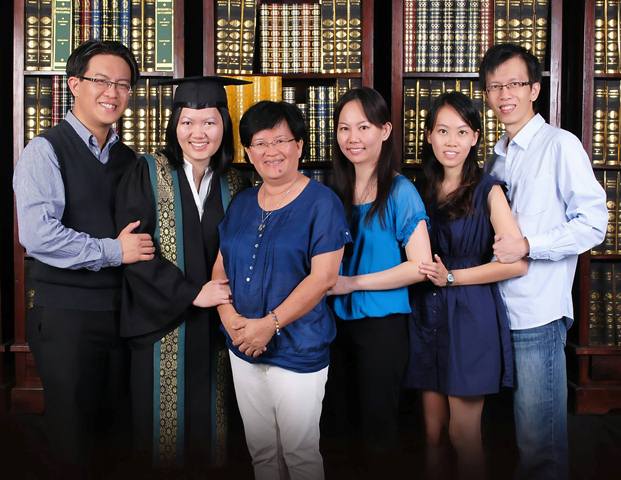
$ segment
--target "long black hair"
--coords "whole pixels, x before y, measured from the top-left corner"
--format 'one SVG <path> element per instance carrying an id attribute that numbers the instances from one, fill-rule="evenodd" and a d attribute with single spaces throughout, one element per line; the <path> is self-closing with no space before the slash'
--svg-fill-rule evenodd
<path id="1" fill-rule="evenodd" d="M 222 118 L 223 124 L 223 136 L 220 147 L 211 158 L 209 166 L 214 172 L 219 173 L 225 170 L 230 164 L 233 158 L 234 153 L 233 138 L 233 131 L 231 119 L 227 108 L 221 107 L 216 107 Z M 187 108 L 182 106 L 173 107 L 173 109 L 166 128 L 166 138 L 165 145 L 161 152 L 166 156 L 173 167 L 178 168 L 183 165 L 183 154 L 177 138 L 176 130 L 183 108 Z"/>
<path id="2" fill-rule="evenodd" d="M 434 128 L 439 110 L 446 105 L 454 109 L 457 113 L 474 132 L 481 132 L 481 121 L 479 113 L 471 99 L 460 92 L 448 92 L 439 96 L 434 102 L 425 120 L 425 137 L 422 150 L 423 166 L 423 173 L 422 192 L 426 205 L 435 205 L 451 219 L 460 218 L 471 213 L 473 207 L 472 203 L 474 189 L 480 180 L 482 173 L 477 161 L 477 147 L 480 140 L 480 134 L 475 145 L 471 147 L 463 165 L 459 187 L 439 203 L 438 196 L 441 184 L 444 179 L 444 168 L 435 156 L 431 144 L 427 141 L 427 136 Z"/>
<path id="3" fill-rule="evenodd" d="M 350 89 L 339 100 L 335 107 L 334 116 L 334 154 L 333 163 L 335 178 L 335 188 L 345 207 L 347 214 L 350 215 L 354 199 L 355 183 L 355 170 L 353 165 L 347 158 L 338 146 L 337 136 L 339 119 L 342 110 L 347 103 L 357 100 L 361 105 L 363 111 L 369 122 L 380 128 L 390 121 L 390 113 L 386 101 L 376 90 L 366 87 Z M 386 208 L 395 172 L 400 172 L 400 163 L 394 154 L 394 144 L 392 131 L 388 138 L 383 141 L 379 157 L 373 176 L 377 183 L 377 194 L 365 219 L 367 223 L 377 214 L 381 224 L 384 225 Z"/>

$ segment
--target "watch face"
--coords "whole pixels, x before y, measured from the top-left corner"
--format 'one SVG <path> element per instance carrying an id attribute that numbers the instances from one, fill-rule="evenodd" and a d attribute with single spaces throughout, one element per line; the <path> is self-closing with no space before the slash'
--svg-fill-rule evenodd
<path id="1" fill-rule="evenodd" d="M 452 284 L 454 281 L 454 276 L 450 271 L 447 275 L 447 284 Z"/>

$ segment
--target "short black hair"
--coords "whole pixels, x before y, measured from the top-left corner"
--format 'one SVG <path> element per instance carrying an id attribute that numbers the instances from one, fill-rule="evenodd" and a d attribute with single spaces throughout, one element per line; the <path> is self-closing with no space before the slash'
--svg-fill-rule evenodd
<path id="1" fill-rule="evenodd" d="M 519 45 L 510 43 L 504 43 L 495 45 L 489 48 L 482 59 L 479 68 L 479 81 L 481 86 L 485 91 L 487 75 L 493 73 L 500 65 L 514 57 L 518 57 L 522 59 L 526 65 L 530 83 L 541 83 L 542 77 L 542 68 L 538 59 L 531 53 L 523 47 Z"/>
<path id="2" fill-rule="evenodd" d="M 228 109 L 223 107 L 212 107 L 217 109 L 222 118 L 223 124 L 223 135 L 220 147 L 211 158 L 209 166 L 215 172 L 220 173 L 224 171 L 229 167 L 234 155 L 233 129 L 230 115 Z M 168 158 L 171 165 L 176 168 L 183 166 L 183 153 L 178 140 L 176 131 L 183 108 L 189 108 L 182 105 L 174 107 L 168 121 L 165 134 L 165 145 L 161 152 Z"/>
<path id="3" fill-rule="evenodd" d="M 96 55 L 113 55 L 119 57 L 125 61 L 130 68 L 131 74 L 131 78 L 130 82 L 133 88 L 139 77 L 139 70 L 137 62 L 134 56 L 128 48 L 120 42 L 116 41 L 105 41 L 93 39 L 82 43 L 71 52 L 66 64 L 66 71 L 67 77 L 78 77 L 84 75 L 87 70 L 89 61 Z"/>
<path id="4" fill-rule="evenodd" d="M 244 147 L 249 147 L 255 134 L 260 131 L 273 128 L 277 125 L 284 121 L 288 126 L 292 133 L 296 141 L 303 140 L 303 149 L 301 158 L 304 158 L 306 152 L 308 147 L 307 140 L 307 130 L 304 118 L 301 112 L 295 105 L 281 101 L 280 102 L 268 101 L 260 101 L 249 108 L 243 115 L 240 121 L 239 128 L 240 138 L 241 142 Z M 245 154 L 246 162 L 248 160 Z"/>

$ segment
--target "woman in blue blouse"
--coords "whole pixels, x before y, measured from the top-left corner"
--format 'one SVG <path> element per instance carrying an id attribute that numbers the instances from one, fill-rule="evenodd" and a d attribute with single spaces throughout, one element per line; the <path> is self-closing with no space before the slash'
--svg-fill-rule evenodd
<path id="1" fill-rule="evenodd" d="M 261 187 L 246 190 L 236 196 L 220 226 L 220 253 L 214 267 L 213 279 L 229 279 L 233 303 L 217 307 L 227 338 L 237 399 L 244 425 L 247 443 L 252 459 L 256 479 L 320 479 L 324 477 L 322 458 L 319 449 L 319 423 L 329 360 L 329 346 L 335 335 L 334 321 L 325 299 L 326 292 L 335 284 L 344 247 L 350 237 L 341 202 L 331 190 L 299 173 L 298 165 L 306 143 L 306 128 L 300 111 L 291 104 L 264 101 L 256 104 L 243 115 L 240 124 L 240 138 L 249 159 L 263 180 Z"/>
<path id="2" fill-rule="evenodd" d="M 358 411 L 358 421 L 367 459 L 396 451 L 398 428 L 397 422 L 400 387 L 408 356 L 408 315 L 411 311 L 408 296 L 408 285 L 425 280 L 418 267 L 421 262 L 431 260 L 424 205 L 414 185 L 398 172 L 400 163 L 394 154 L 389 111 L 385 101 L 378 92 L 369 88 L 352 89 L 342 97 L 335 108 L 334 121 L 338 146 L 334 160 L 337 187 L 348 217 L 354 245 L 344 256 L 341 273 L 331 293 L 335 295 L 334 310 L 338 318 L 336 353 L 345 360 L 349 380 L 355 383 L 349 390 L 353 395 L 348 404 Z"/>

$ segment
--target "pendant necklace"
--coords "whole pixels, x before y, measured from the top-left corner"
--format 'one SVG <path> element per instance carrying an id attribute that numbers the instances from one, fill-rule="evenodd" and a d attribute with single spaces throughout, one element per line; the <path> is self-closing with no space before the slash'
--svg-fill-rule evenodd
<path id="1" fill-rule="evenodd" d="M 291 185 L 288 189 L 281 194 L 278 195 L 282 196 L 280 201 L 272 210 L 268 211 L 264 210 L 260 207 L 261 213 L 261 221 L 258 227 L 258 232 L 261 234 L 265 228 L 267 221 L 270 217 L 274 211 L 278 210 L 284 202 L 288 195 L 296 184 L 298 179 L 296 179 Z M 264 204 L 265 202 L 265 198 L 266 194 L 264 190 Z"/>

